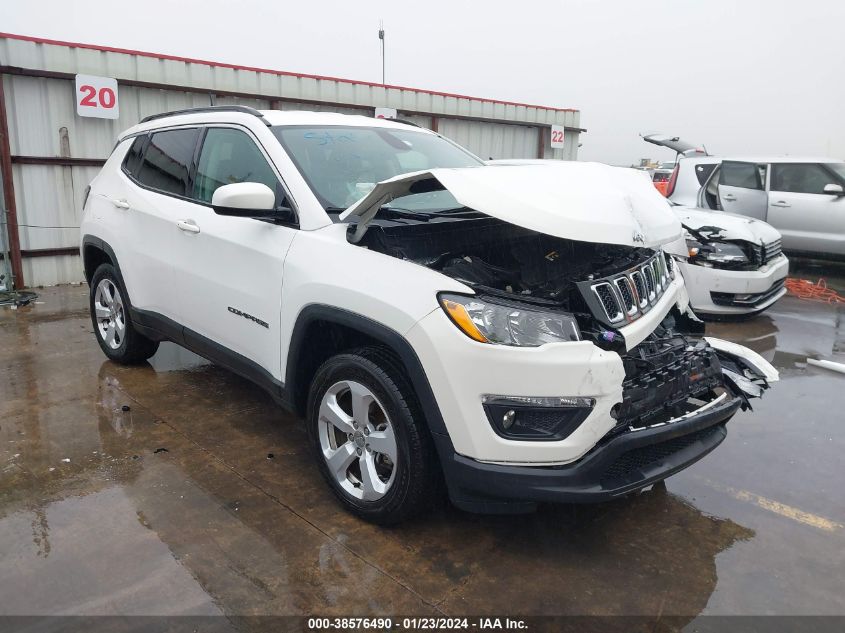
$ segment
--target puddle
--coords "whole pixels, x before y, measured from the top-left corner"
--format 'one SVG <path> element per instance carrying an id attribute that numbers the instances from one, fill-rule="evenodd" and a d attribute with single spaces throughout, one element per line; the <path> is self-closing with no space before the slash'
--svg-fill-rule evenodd
<path id="1" fill-rule="evenodd" d="M 212 364 L 208 360 L 180 346 L 170 342 L 162 342 L 154 356 L 147 361 L 156 372 L 165 372 L 189 370 Z"/>

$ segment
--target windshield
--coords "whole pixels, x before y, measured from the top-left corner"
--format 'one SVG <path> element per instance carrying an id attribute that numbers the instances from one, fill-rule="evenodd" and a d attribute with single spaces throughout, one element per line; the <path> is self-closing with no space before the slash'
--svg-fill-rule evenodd
<path id="1" fill-rule="evenodd" d="M 825 165 L 832 171 L 843 181 L 845 181 L 845 163 L 829 163 Z"/>
<path id="2" fill-rule="evenodd" d="M 431 169 L 482 166 L 483 162 L 458 146 L 436 135 L 420 131 L 377 127 L 337 126 L 276 126 L 272 130 L 325 209 L 330 212 L 338 212 L 345 209 L 367 194 L 378 182 L 406 173 Z M 432 212 L 460 207 L 457 201 L 446 190 L 404 196 L 395 200 L 390 206 L 404 210 Z"/>

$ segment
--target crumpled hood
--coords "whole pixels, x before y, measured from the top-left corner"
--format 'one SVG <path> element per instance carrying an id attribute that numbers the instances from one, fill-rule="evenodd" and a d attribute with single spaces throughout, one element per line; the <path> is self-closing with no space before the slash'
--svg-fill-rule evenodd
<path id="1" fill-rule="evenodd" d="M 715 232 L 715 229 L 723 229 L 720 235 L 723 239 L 748 241 L 756 244 L 769 243 L 781 239 L 781 233 L 766 222 L 741 215 L 719 211 L 679 206 L 675 206 L 673 209 L 683 225 L 706 233 Z"/>
<path id="2" fill-rule="evenodd" d="M 545 163 L 518 165 L 490 165 L 466 168 L 438 169 L 404 174 L 382 182 L 339 217 L 343 219 L 359 217 L 359 227 L 363 227 L 374 218 L 382 206 L 403 195 L 440 189 L 447 189 L 463 206 L 518 226 L 557 237 L 587 242 L 633 246 L 655 247 L 677 239 L 682 231 L 679 220 L 665 200 L 641 172 L 594 163 L 551 161 Z M 355 236 L 359 237 L 364 232 L 359 229 Z"/>

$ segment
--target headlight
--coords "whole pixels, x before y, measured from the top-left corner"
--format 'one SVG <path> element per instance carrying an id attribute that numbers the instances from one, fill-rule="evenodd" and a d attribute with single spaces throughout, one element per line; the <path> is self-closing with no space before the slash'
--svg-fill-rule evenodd
<path id="1" fill-rule="evenodd" d="M 749 263 L 749 259 L 746 253 L 739 245 L 731 243 L 713 242 L 707 242 L 703 243 L 693 239 L 687 239 L 687 244 L 690 260 L 694 263 L 707 266 L 730 264 L 742 264 Z"/>
<path id="2" fill-rule="evenodd" d="M 574 316 L 560 312 L 554 312 L 522 306 L 507 305 L 471 296 L 444 294 L 439 296 L 441 305 L 454 324 L 469 337 L 479 342 L 518 346 L 534 347 L 553 342 L 580 341 L 580 332 Z"/>

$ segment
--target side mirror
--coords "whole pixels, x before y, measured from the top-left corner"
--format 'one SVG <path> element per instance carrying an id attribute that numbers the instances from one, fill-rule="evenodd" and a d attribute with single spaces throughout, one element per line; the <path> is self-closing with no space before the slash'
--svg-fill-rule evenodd
<path id="1" fill-rule="evenodd" d="M 211 202 L 213 210 L 219 215 L 260 219 L 271 219 L 289 222 L 293 220 L 294 216 L 292 209 L 284 207 L 278 209 L 275 205 L 275 194 L 266 184 L 250 182 L 242 182 L 222 186 L 215 190 Z"/>
<path id="2" fill-rule="evenodd" d="M 845 191 L 841 185 L 832 183 L 824 186 L 823 190 L 825 194 L 830 194 L 838 196 L 845 196 Z"/>

